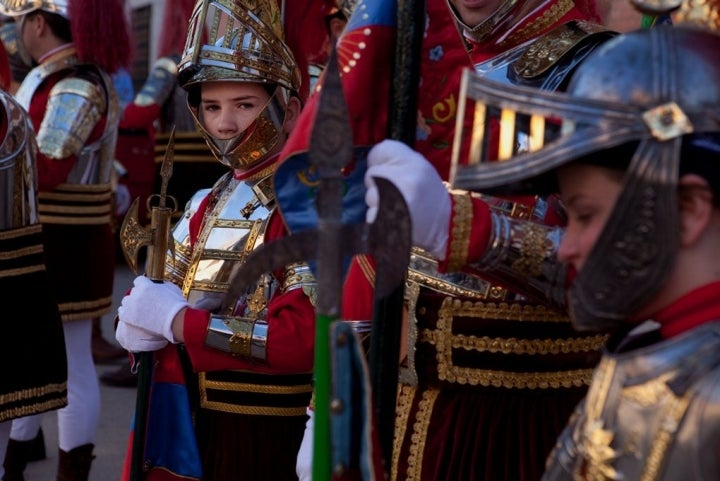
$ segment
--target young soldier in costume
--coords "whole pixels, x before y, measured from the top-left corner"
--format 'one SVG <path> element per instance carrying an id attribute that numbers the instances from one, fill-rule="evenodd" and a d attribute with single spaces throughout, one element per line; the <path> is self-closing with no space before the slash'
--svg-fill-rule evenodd
<path id="1" fill-rule="evenodd" d="M 457 22 L 461 33 L 474 63 L 484 62 L 522 44 L 548 32 L 558 26 L 574 20 L 599 22 L 604 16 L 606 0 L 483 0 L 479 1 L 465 0 L 447 0 L 450 9 Z"/>
<path id="2" fill-rule="evenodd" d="M 18 101 L 28 112 L 37 136 L 38 152 L 38 202 L 39 218 L 47 235 L 47 267 L 62 316 L 68 363 L 68 406 L 58 411 L 59 435 L 58 480 L 86 480 L 89 472 L 100 409 L 99 387 L 91 353 L 92 319 L 109 312 L 112 301 L 112 288 L 115 260 L 113 255 L 111 170 L 119 115 L 117 100 L 110 74 L 128 63 L 129 40 L 123 5 L 118 0 L 44 1 L 38 2 L 0 1 L 0 13 L 15 17 L 18 30 L 19 49 L 38 65 L 28 73 L 15 95 Z M 36 416 L 14 421 L 12 438 L 18 440 L 32 439 L 36 435 L 41 419 Z"/>
<path id="3" fill-rule="evenodd" d="M 3 369 L 0 384 L 0 452 L 5 460 L 4 466 L 0 467 L 0 476 L 4 480 L 18 480 L 22 474 L 32 442 L 9 440 L 12 419 L 60 408 L 67 405 L 67 368 L 61 320 L 46 270 L 43 231 L 38 219 L 36 145 L 32 126 L 26 113 L 7 91 L 11 78 L 9 63 L 4 48 L 0 47 L 0 126 L 0 177 L 4 186 L 0 212 L 0 290 L 10 299 L 33 293 L 32 310 L 19 312 L 11 308 L 3 328 L 0 351 L 6 356 L 4 365 L 13 367 Z"/>
<path id="4" fill-rule="evenodd" d="M 468 91 L 482 107 L 522 117 L 552 118 L 544 127 L 563 126 L 560 137 L 538 142 L 531 153 L 520 153 L 510 160 L 457 170 L 455 186 L 516 195 L 552 192 L 558 184 L 568 221 L 561 243 L 552 242 L 545 227 L 531 222 L 513 222 L 493 212 L 480 198 L 457 192 L 448 195 L 432 166 L 411 150 L 389 143 L 380 144 L 370 154 L 367 182 L 373 190 L 371 177 L 393 178 L 410 206 L 416 243 L 435 252 L 445 268 L 461 268 L 466 272 L 485 267 L 492 255 L 493 274 L 511 274 L 515 281 L 546 278 L 560 295 L 565 282 L 556 260 L 564 261 L 577 276 L 571 280 L 568 301 L 575 329 L 582 332 L 613 333 L 587 394 L 549 459 L 544 479 L 714 479 L 718 477 L 717 453 L 720 448 L 720 418 L 716 407 L 720 394 L 717 323 L 720 271 L 714 251 L 720 234 L 720 212 L 717 201 L 720 185 L 720 123 L 708 113 L 717 111 L 720 97 L 716 88 L 698 91 L 696 85 L 716 85 L 719 74 L 718 35 L 688 28 L 664 26 L 620 36 L 602 46 L 578 68 L 565 95 L 510 87 L 479 78 L 471 79 Z M 483 126 L 475 131 L 472 162 L 493 159 L 483 143 Z M 469 205 L 470 215 L 459 216 L 461 202 Z M 398 169 L 419 173 L 398 178 Z M 494 245 L 506 245 L 501 257 Z M 517 128 L 512 121 L 502 128 Z"/>
<path id="5" fill-rule="evenodd" d="M 215 312 L 229 287 L 230 275 L 250 250 L 288 233 L 275 204 L 271 178 L 281 149 L 300 112 L 301 102 L 297 96 L 301 75 L 289 47 L 284 43 L 277 0 L 250 2 L 234 0 L 232 13 L 220 7 L 228 2 L 198 2 L 191 21 L 187 45 L 179 66 L 179 84 L 188 91 L 188 104 L 210 148 L 221 163 L 232 169 L 210 189 L 197 192 L 173 232 L 176 252 L 168 258 L 166 283 L 156 284 L 140 276 L 119 309 L 118 341 L 129 351 L 159 350 L 169 342 L 183 344 L 193 368 L 199 406 L 195 416 L 195 430 L 202 460 L 202 480 L 293 479 L 296 455 L 302 438 L 311 391 L 314 338 L 313 278 L 306 264 L 292 265 L 257 280 L 254 288 L 233 300 L 230 311 Z M 203 39 L 204 19 L 210 28 Z"/>
<path id="6" fill-rule="evenodd" d="M 401 349 L 402 358 L 393 459 L 388 461 L 392 480 L 476 479 L 537 480 L 541 475 L 546 457 L 574 408 L 585 393 L 606 336 L 575 333 L 565 312 L 540 294 L 529 298 L 523 286 L 500 282 L 491 272 L 496 256 L 502 255 L 506 246 L 501 243 L 488 252 L 487 263 L 470 273 L 445 275 L 437 272 L 447 268 L 447 263 L 437 264 L 445 256 L 441 245 L 428 250 L 413 249 L 406 290 L 408 315 L 407 342 Z M 513 1 L 475 2 L 472 9 L 459 0 L 456 6 L 464 8 L 463 25 L 492 25 L 482 43 L 477 37 L 471 52 L 475 61 L 483 57 L 482 72 L 507 84 L 521 84 L 548 90 L 563 89 L 572 70 L 592 50 L 616 34 L 589 20 L 597 19 L 591 4 L 581 6 L 561 1 Z M 553 198 L 519 197 L 485 199 L 495 213 L 514 219 L 534 219 L 549 231 L 562 220 Z M 372 291 L 352 269 L 347 282 L 345 315 L 355 318 L 370 315 L 366 306 L 372 305 Z M 450 154 L 444 157 L 435 156 L 433 166 L 443 180 L 449 180 Z M 457 216 L 471 215 L 463 203 L 457 209 Z M 401 168 L 395 174 L 401 177 L 413 176 Z M 403 152 L 411 150 L 398 143 L 391 143 Z M 414 230 L 422 229 L 423 222 L 414 222 Z M 430 87 L 424 87 L 422 95 L 429 95 Z M 298 464 L 308 466 L 307 459 Z"/>

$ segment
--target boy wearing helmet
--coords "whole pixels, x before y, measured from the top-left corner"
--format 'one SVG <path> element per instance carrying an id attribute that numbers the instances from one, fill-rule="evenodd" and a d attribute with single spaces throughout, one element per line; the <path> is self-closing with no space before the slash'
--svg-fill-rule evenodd
<path id="1" fill-rule="evenodd" d="M 178 84 L 188 91 L 188 106 L 214 156 L 230 170 L 210 188 L 198 192 L 189 202 L 184 216 L 173 229 L 174 255 L 168 255 L 165 283 L 155 284 L 141 275 L 119 308 L 118 342 L 131 352 L 165 350 L 168 343 L 182 343 L 192 365 L 199 404 L 195 417 L 195 429 L 202 462 L 203 479 L 223 480 L 246 479 L 293 479 L 295 457 L 302 438 L 310 398 L 314 340 L 313 278 L 306 264 L 293 264 L 258 279 L 253 288 L 233 301 L 230 312 L 217 312 L 235 269 L 258 246 L 288 233 L 276 206 L 271 180 L 281 149 L 300 112 L 300 72 L 289 48 L 284 42 L 277 1 L 235 2 L 199 1 L 190 22 L 187 44 L 179 65 Z"/>

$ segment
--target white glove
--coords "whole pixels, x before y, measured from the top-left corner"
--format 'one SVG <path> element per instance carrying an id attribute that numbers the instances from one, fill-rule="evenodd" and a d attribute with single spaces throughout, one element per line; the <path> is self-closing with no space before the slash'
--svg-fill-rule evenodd
<path id="1" fill-rule="evenodd" d="M 446 256 L 452 207 L 451 197 L 445 185 L 434 167 L 420 154 L 401 142 L 392 140 L 385 140 L 373 147 L 368 154 L 368 169 L 365 175 L 365 184 L 367 188 L 365 199 L 368 206 L 366 217 L 367 222 L 372 223 L 376 219 L 379 202 L 379 195 L 373 177 L 381 177 L 392 181 L 401 193 L 408 207 L 411 219 L 413 245 L 422 248 L 440 260 L 444 260 Z"/>
<path id="2" fill-rule="evenodd" d="M 123 348 L 131 352 L 144 352 L 160 350 L 168 344 L 168 340 L 159 335 L 148 332 L 144 329 L 133 326 L 124 322 L 119 322 L 115 334 L 116 339 Z"/>
<path id="3" fill-rule="evenodd" d="M 155 283 L 145 276 L 138 276 L 134 282 L 134 286 L 130 293 L 123 298 L 118 309 L 119 325 L 124 323 L 144 331 L 152 335 L 159 336 L 171 342 L 175 342 L 172 330 L 172 325 L 174 318 L 179 311 L 189 305 L 179 287 L 170 282 Z M 122 340 L 118 340 L 122 345 Z"/>
<path id="4" fill-rule="evenodd" d="M 298 454 L 296 464 L 296 473 L 300 481 L 312 481 L 312 471 L 314 431 L 314 411 L 308 408 L 307 413 L 309 417 Z"/>

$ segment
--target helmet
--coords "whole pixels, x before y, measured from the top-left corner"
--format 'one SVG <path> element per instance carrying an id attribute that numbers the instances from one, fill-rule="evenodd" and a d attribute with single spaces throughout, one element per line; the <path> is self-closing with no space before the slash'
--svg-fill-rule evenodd
<path id="1" fill-rule="evenodd" d="M 0 12 L 5 15 L 14 17 L 24 15 L 36 10 L 43 10 L 52 13 L 58 14 L 69 19 L 69 9 L 68 0 L 0 0 Z"/>
<path id="2" fill-rule="evenodd" d="M 285 44 L 280 11 L 276 0 L 198 0 L 192 13 L 185 48 L 178 67 L 180 84 L 186 89 L 194 83 L 216 80 L 233 80 L 263 83 L 278 84 L 296 92 L 300 86 L 300 75 L 290 48 Z"/>
<path id="3" fill-rule="evenodd" d="M 644 305 L 664 283 L 673 264 L 678 244 L 677 182 L 681 164 L 681 148 L 703 135 L 720 133 L 720 121 L 717 114 L 720 103 L 720 37 L 713 33 L 685 26 L 660 26 L 618 36 L 602 45 L 579 66 L 564 93 L 502 85 L 466 75 L 462 88 L 465 95 L 477 100 L 469 158 L 471 166 L 459 166 L 458 154 L 454 154 L 452 180 L 453 187 L 488 192 L 503 185 L 503 192 L 520 191 L 538 193 L 550 178 L 547 174 L 569 161 L 596 158 L 608 163 L 615 159 L 607 153 L 631 149 L 622 192 L 602 233 L 569 292 L 569 305 L 578 330 L 611 330 Z M 499 147 L 496 159 L 491 159 L 486 152 L 487 115 L 500 117 Z M 512 145 L 517 128 L 529 128 L 527 145 Z M 464 114 L 466 106 L 462 98 L 457 118 Z M 482 160 L 499 160 L 485 164 Z"/>
<path id="4" fill-rule="evenodd" d="M 188 93 L 188 103 L 199 127 L 215 156 L 221 163 L 236 169 L 246 169 L 263 161 L 266 155 L 277 144 L 285 117 L 285 110 L 291 95 L 297 92 L 300 86 L 300 72 L 290 49 L 284 41 L 283 29 L 277 0 L 197 0 L 189 23 L 187 40 L 178 68 L 178 82 Z M 234 138 L 222 140 L 213 137 L 204 127 L 197 114 L 200 84 L 213 81 L 233 81 L 265 84 L 276 87 L 269 103 L 251 127 Z"/>

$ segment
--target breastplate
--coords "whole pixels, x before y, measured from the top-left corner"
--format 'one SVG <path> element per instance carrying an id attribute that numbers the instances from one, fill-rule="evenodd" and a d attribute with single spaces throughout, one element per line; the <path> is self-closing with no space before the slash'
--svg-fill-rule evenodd
<path id="1" fill-rule="evenodd" d="M 263 243 L 267 222 L 274 207 L 262 204 L 254 187 L 232 177 L 231 171 L 218 181 L 210 191 L 201 191 L 190 201 L 189 214 L 182 217 L 173 230 L 176 254 L 176 258 L 168 264 L 169 279 L 181 286 L 183 292 L 191 304 L 211 310 L 218 305 L 227 290 L 233 273 L 250 253 Z M 193 211 L 197 209 L 204 192 L 209 198 L 203 222 L 194 245 L 190 248 L 189 221 Z M 267 299 L 271 296 L 270 281 L 264 279 L 260 281 L 268 287 L 263 297 Z"/>
<path id="2" fill-rule="evenodd" d="M 719 479 L 720 472 L 716 450 L 720 436 L 720 322 L 714 322 L 695 329 L 679 337 L 620 354 L 606 354 L 598 366 L 586 399 L 573 416 L 548 461 L 545 480 L 646 480 Z"/>
<path id="3" fill-rule="evenodd" d="M 35 146 L 32 127 L 26 115 L 20 105 L 8 94 L 0 91 L 0 106 L 4 120 L 8 128 L 5 136 L 0 144 L 0 183 L 4 197 L 0 211 L 0 230 L 10 229 L 32 225 L 38 222 L 37 195 L 37 178 L 35 158 Z"/>

